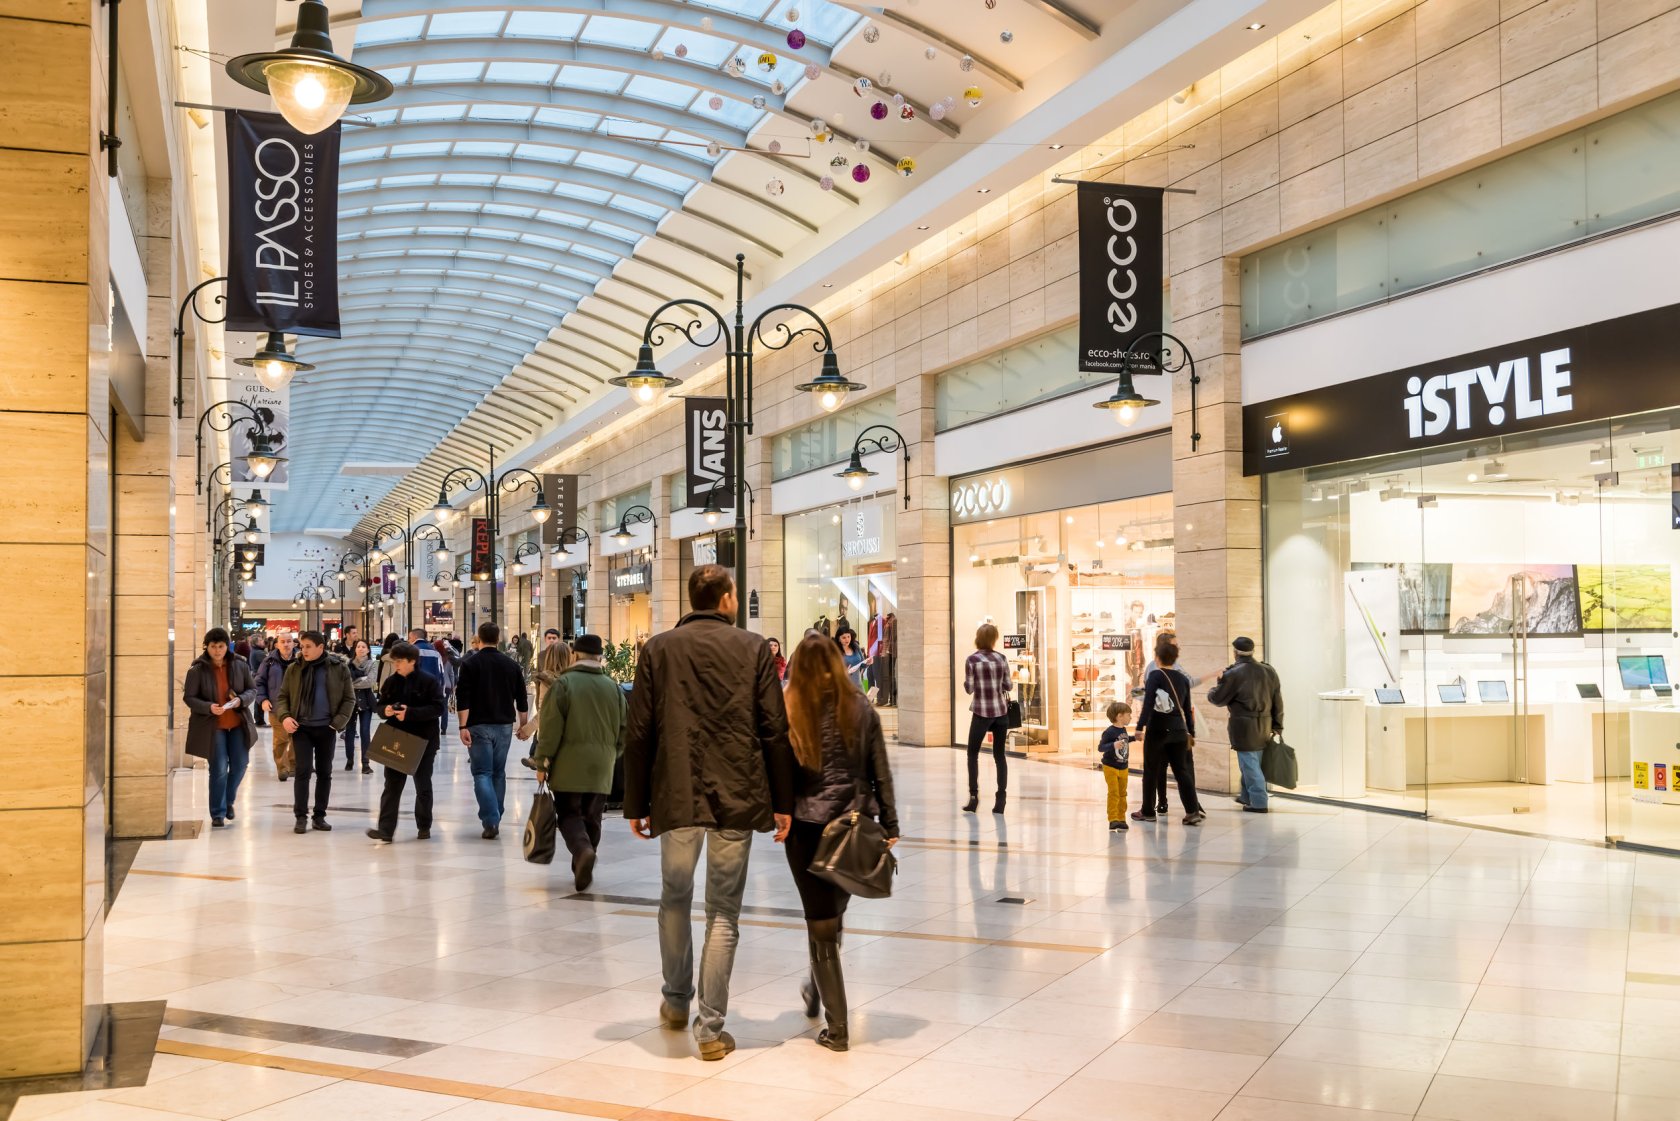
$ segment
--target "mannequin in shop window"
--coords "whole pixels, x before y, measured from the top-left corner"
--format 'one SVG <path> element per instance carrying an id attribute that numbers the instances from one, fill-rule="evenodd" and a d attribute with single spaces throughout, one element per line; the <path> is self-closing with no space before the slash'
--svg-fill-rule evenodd
<path id="1" fill-rule="evenodd" d="M 896 614 L 890 612 L 871 621 L 871 629 L 873 637 L 871 648 L 875 658 L 875 676 L 878 686 L 876 703 L 883 707 L 895 707 L 897 702 L 896 677 Z"/>
<path id="2" fill-rule="evenodd" d="M 831 637 L 832 624 L 829 618 L 826 614 L 818 617 L 814 622 L 811 629 L 820 633 L 826 637 Z"/>

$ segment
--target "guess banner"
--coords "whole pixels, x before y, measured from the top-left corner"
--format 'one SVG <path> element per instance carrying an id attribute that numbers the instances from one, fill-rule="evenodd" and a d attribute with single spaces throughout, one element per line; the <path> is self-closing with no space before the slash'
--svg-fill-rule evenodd
<path id="1" fill-rule="evenodd" d="M 226 112 L 229 166 L 227 330 L 277 332 L 340 338 L 337 269 L 337 227 L 340 124 L 312 136 L 297 132 L 279 115 L 230 110 Z"/>
<path id="2" fill-rule="evenodd" d="M 494 554 L 492 533 L 489 518 L 473 518 L 471 524 L 471 575 L 475 578 L 482 577 L 494 579 Z"/>
<path id="3" fill-rule="evenodd" d="M 229 431 L 230 468 L 233 482 L 254 492 L 287 489 L 289 485 L 289 453 L 287 449 L 289 430 L 289 384 L 276 389 L 265 386 L 253 368 L 229 364 L 227 392 L 229 400 L 241 402 L 251 410 L 238 409 L 233 411 L 234 422 Z M 264 434 L 269 450 L 288 461 L 278 463 L 268 476 L 260 476 L 252 471 L 246 459 L 258 434 Z M 261 420 L 260 433 L 258 423 L 251 418 L 253 413 Z"/>
<path id="4" fill-rule="evenodd" d="M 562 532 L 577 525 L 577 492 L 579 475 L 571 474 L 544 474 L 542 478 L 544 497 L 552 512 L 541 528 L 541 540 L 543 545 L 553 545 L 559 543 Z"/>
<path id="5" fill-rule="evenodd" d="M 729 430 L 726 398 L 688 397 L 685 401 L 686 464 L 687 492 L 684 496 L 684 508 L 697 508 L 705 506 L 714 486 L 722 482 L 717 494 L 719 508 L 733 509 L 733 457 Z"/>
<path id="6" fill-rule="evenodd" d="M 1119 372 L 1125 348 L 1142 335 L 1163 328 L 1163 225 L 1161 188 L 1109 183 L 1081 183 L 1078 189 L 1080 322 L 1079 327 L 1079 370 L 1091 372 Z M 1134 359 L 1134 368 L 1153 369 L 1153 353 L 1145 360 L 1141 352 Z"/>

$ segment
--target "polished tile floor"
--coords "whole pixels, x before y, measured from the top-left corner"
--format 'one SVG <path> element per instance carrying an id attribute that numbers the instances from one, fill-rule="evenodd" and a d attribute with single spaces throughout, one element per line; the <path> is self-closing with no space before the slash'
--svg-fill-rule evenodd
<path id="1" fill-rule="evenodd" d="M 1528 1121 L 1680 1119 L 1680 860 L 1279 800 L 1270 816 L 1246 815 L 1213 796 L 1204 827 L 1169 822 L 1111 837 L 1102 818 L 1100 777 L 1071 767 L 1012 760 L 1014 790 L 1007 817 L 958 813 L 959 752 L 894 750 L 905 837 L 894 898 L 854 904 L 844 958 L 854 1010 L 852 1052 L 837 1056 L 815 1046 L 795 993 L 806 950 L 782 853 L 763 837 L 755 853 L 729 1022 L 741 1048 L 724 1063 L 701 1064 L 688 1037 L 657 1028 L 656 849 L 611 821 L 592 895 L 576 896 L 564 867 L 522 864 L 515 821 L 495 844 L 479 839 L 462 749 L 439 760 L 439 825 L 426 843 L 406 824 L 392 847 L 365 839 L 379 777 L 335 773 L 333 833 L 293 836 L 289 798 L 265 756 L 251 772 L 234 827 L 143 847 L 106 923 L 107 1001 L 168 1000 L 168 1013 L 146 1086 L 22 1099 L 14 1117 L 150 1121 L 179 1117 L 317 1121 L 366 1116 L 406 1121 L 588 1117 L 644 1121 L 982 1121 L 1447 1119 Z M 202 814 L 204 775 L 181 775 L 179 818 Z M 518 767 L 510 795 L 521 818 L 532 788 Z"/>

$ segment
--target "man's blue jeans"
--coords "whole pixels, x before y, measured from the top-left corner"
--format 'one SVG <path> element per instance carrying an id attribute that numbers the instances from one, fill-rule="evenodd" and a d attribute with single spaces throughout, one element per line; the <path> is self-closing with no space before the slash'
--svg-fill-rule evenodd
<path id="1" fill-rule="evenodd" d="M 753 834 L 745 830 L 711 830 L 692 825 L 660 833 L 662 890 L 658 919 L 658 932 L 664 977 L 662 992 L 669 1007 L 685 1015 L 695 992 L 691 921 L 695 871 L 704 845 L 707 863 L 705 904 L 707 925 L 699 976 L 699 1010 L 692 1028 L 698 1042 L 714 1041 L 722 1031 L 728 1005 L 729 987 L 738 939 L 738 925 Z"/>
<path id="2" fill-rule="evenodd" d="M 1246 806 L 1259 810 L 1267 809 L 1269 800 L 1266 783 L 1261 767 L 1262 751 L 1237 751 L 1237 755 L 1241 776 L 1241 792 L 1238 801 Z"/>
<path id="3" fill-rule="evenodd" d="M 498 826 L 505 811 L 506 778 L 505 771 L 513 733 L 513 724 L 484 725 L 472 725 L 468 730 L 470 736 L 469 761 L 480 822 L 487 828 Z"/>
<path id="4" fill-rule="evenodd" d="M 216 728 L 213 753 L 209 768 L 209 807 L 212 819 L 225 819 L 235 802 L 239 786 L 248 764 L 249 746 L 245 738 L 244 727 L 230 729 Z"/>

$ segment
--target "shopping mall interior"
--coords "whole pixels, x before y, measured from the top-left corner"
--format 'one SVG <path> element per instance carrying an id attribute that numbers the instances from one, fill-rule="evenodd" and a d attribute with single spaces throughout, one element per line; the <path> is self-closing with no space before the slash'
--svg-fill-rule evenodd
<path id="1" fill-rule="evenodd" d="M 0 0 L 11 60 L 0 77 L 0 553 L 32 609 L 0 643 L 0 1120 L 320 1119 L 673 1121 L 1452 1121 L 1680 1118 L 1680 625 L 1680 0 Z M 871 852 L 873 879 L 838 867 L 853 842 Z"/>

